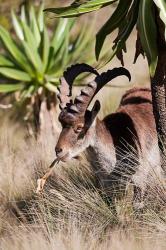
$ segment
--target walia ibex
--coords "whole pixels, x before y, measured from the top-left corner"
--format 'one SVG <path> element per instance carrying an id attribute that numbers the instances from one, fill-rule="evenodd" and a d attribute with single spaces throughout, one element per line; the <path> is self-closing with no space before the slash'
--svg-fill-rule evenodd
<path id="1" fill-rule="evenodd" d="M 61 112 L 59 116 L 59 120 L 62 126 L 62 130 L 60 134 L 59 139 L 55 148 L 57 158 L 62 161 L 67 161 L 72 158 L 76 158 L 79 154 L 85 150 L 88 158 L 101 185 L 110 196 L 112 195 L 113 187 L 121 186 L 128 181 L 133 181 L 135 184 L 136 195 L 140 198 L 143 191 L 143 179 L 147 178 L 149 171 L 149 167 L 140 168 L 140 160 L 145 157 L 148 161 L 151 169 L 159 165 L 159 154 L 157 144 L 157 138 L 152 110 L 152 103 L 150 90 L 146 88 L 134 88 L 126 92 L 121 101 L 120 106 L 116 112 L 107 116 L 101 121 L 97 117 L 100 107 L 100 102 L 96 100 L 91 110 L 87 109 L 96 94 L 103 86 L 114 78 L 124 75 L 130 79 L 130 73 L 123 67 L 112 69 L 100 74 L 92 67 L 86 64 L 77 64 L 72 66 L 65 71 L 63 76 L 60 80 L 59 94 L 60 106 Z M 74 100 L 71 99 L 72 95 L 72 85 L 76 77 L 82 72 L 89 72 L 96 75 L 93 81 L 88 84 Z"/>

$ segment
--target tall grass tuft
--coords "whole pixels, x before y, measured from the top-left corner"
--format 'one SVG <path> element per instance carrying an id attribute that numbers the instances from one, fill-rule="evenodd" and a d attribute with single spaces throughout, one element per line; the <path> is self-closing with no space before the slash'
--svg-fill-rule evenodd
<path id="1" fill-rule="evenodd" d="M 0 136 L 1 134 L 0 147 L 1 153 L 0 168 L 1 172 L 0 183 L 0 247 L 5 250 L 16 249 L 70 249 L 95 249 L 99 250 L 112 249 L 164 249 L 165 245 L 166 223 L 166 189 L 164 177 L 155 173 L 150 179 L 145 180 L 148 187 L 144 200 L 145 205 L 143 210 L 135 212 L 132 206 L 132 185 L 128 183 L 124 197 L 115 201 L 116 213 L 112 207 L 106 203 L 103 198 L 103 194 L 96 184 L 96 178 L 85 159 L 81 163 L 74 161 L 69 164 L 61 164 L 55 169 L 54 174 L 48 182 L 45 189 L 44 193 L 39 196 L 35 195 L 36 182 L 37 178 L 45 171 L 54 156 L 54 141 L 46 142 L 42 141 L 38 142 L 32 138 L 25 141 L 25 131 L 17 124 L 13 125 L 9 121 L 5 120 L 1 127 Z M 147 163 L 142 162 L 142 168 Z"/>

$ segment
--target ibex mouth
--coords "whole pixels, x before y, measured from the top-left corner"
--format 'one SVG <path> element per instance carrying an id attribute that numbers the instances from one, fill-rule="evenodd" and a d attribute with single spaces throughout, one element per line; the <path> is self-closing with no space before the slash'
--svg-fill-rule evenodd
<path id="1" fill-rule="evenodd" d="M 61 156 L 57 157 L 58 161 L 66 162 L 69 158 L 68 156 L 69 156 L 68 152 L 67 154 L 65 154 Z"/>

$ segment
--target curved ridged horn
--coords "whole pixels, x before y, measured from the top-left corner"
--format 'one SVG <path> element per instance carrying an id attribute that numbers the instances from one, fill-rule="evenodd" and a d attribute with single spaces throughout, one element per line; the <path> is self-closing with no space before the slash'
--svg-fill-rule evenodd
<path id="1" fill-rule="evenodd" d="M 58 98 L 60 101 L 60 105 L 59 105 L 61 109 L 64 109 L 66 107 L 67 103 L 71 103 L 72 90 L 72 86 L 75 79 L 79 74 L 87 72 L 92 73 L 96 75 L 99 75 L 97 71 L 91 66 L 87 64 L 76 64 L 67 68 L 67 70 L 63 73 L 63 77 L 60 78 L 60 87 L 58 88 L 59 92 Z"/>
<path id="2" fill-rule="evenodd" d="M 82 90 L 80 95 L 75 98 L 74 104 L 79 112 L 80 113 L 85 113 L 86 110 L 91 102 L 93 98 L 102 87 L 110 81 L 118 76 L 120 76 L 124 75 L 128 77 L 130 82 L 131 78 L 131 76 L 128 70 L 122 67 L 118 67 L 120 68 L 115 68 L 106 72 L 104 72 L 100 75 L 99 75 L 91 82 Z"/>

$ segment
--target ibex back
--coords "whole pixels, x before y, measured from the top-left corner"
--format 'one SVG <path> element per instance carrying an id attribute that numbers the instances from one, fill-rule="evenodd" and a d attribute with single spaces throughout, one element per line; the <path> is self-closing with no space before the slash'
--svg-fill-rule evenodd
<path id="1" fill-rule="evenodd" d="M 82 152 L 86 150 L 87 156 L 93 167 L 94 171 L 97 176 L 100 183 L 107 193 L 111 195 L 112 187 L 124 183 L 128 180 L 134 180 L 136 186 L 142 193 L 144 188 L 143 181 L 148 176 L 149 168 L 140 169 L 140 160 L 145 157 L 148 161 L 151 169 L 159 165 L 159 153 L 157 145 L 157 139 L 155 125 L 152 110 L 152 103 L 150 90 L 146 88 L 134 88 L 128 91 L 122 98 L 120 106 L 116 112 L 107 116 L 101 121 L 97 117 L 100 107 L 100 103 L 97 99 L 91 111 L 87 109 L 94 97 L 101 88 L 115 77 L 125 75 L 130 79 L 130 74 L 124 67 L 116 68 L 100 74 L 93 68 L 86 64 L 76 64 L 67 69 L 60 81 L 59 96 L 61 112 L 59 118 L 62 128 L 55 150 L 58 158 L 62 161 L 67 161 L 78 156 Z M 78 75 L 84 72 L 89 72 L 96 75 L 95 79 L 87 85 L 75 99 L 73 102 L 72 98 L 72 86 L 73 82 Z"/>

